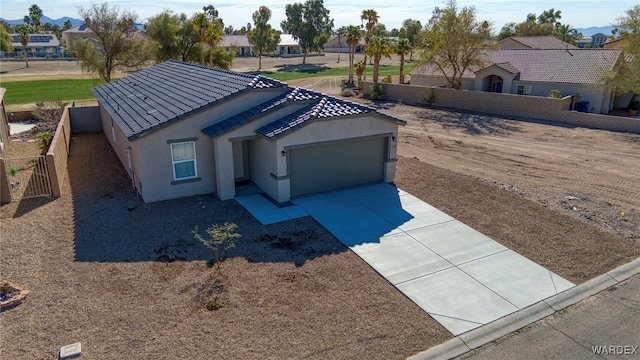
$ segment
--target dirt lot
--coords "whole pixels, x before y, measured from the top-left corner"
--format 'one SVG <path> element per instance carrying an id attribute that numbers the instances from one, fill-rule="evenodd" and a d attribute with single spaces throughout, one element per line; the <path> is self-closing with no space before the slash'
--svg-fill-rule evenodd
<path id="1" fill-rule="evenodd" d="M 210 195 L 143 205 L 130 190 L 129 181 L 101 135 L 77 135 L 73 137 L 65 196 L 59 199 L 27 200 L 1 207 L 1 276 L 33 291 L 25 303 L 0 315 L 2 353 L 11 358 L 54 358 L 60 346 L 81 340 L 87 358 L 171 358 L 402 358 L 445 341 L 452 336 L 339 243 L 313 220 L 308 218 L 262 227 L 234 201 L 220 202 Z M 400 129 L 397 185 L 529 258 L 577 284 L 640 256 L 640 136 L 636 135 L 532 123 L 388 103 L 370 103 L 409 123 Z M 243 236 L 224 264 L 219 278 L 207 264 L 212 255 L 191 237 L 191 229 L 225 221 L 237 222 Z M 324 91 L 331 88 L 338 79 L 316 79 L 297 83 Z M 229 305 L 212 313 L 200 307 L 203 301 L 217 297 Z M 26 143 L 13 143 L 12 151 L 25 151 Z"/>

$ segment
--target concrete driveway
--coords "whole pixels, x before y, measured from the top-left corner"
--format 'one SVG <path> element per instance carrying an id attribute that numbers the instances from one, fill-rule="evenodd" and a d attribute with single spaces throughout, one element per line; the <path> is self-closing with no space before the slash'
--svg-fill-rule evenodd
<path id="1" fill-rule="evenodd" d="M 272 210 L 279 214 L 310 215 L 408 297 L 456 336 L 498 319 L 572 287 L 572 283 L 509 249 L 408 193 L 388 184 L 376 184 L 319 194 L 292 200 L 294 206 L 282 209 L 272 206 Z M 253 209 L 242 203 L 251 203 L 239 197 L 238 201 L 259 219 L 271 217 L 265 203 Z"/>

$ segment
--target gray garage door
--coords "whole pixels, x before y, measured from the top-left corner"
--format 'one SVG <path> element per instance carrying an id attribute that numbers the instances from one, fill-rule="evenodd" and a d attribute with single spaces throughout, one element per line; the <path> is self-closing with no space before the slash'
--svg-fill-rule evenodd
<path id="1" fill-rule="evenodd" d="M 386 137 L 368 139 L 334 143 L 293 149 L 288 152 L 290 171 L 291 196 L 293 197 L 358 185 L 384 181 L 384 162 L 386 151 Z"/>

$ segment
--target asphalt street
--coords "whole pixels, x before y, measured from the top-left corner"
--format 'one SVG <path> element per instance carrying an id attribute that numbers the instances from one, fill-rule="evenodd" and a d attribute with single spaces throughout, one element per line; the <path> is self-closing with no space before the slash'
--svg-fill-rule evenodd
<path id="1" fill-rule="evenodd" d="M 640 274 L 631 278 L 529 326 L 461 356 L 460 359 L 602 359 L 640 359 Z"/>

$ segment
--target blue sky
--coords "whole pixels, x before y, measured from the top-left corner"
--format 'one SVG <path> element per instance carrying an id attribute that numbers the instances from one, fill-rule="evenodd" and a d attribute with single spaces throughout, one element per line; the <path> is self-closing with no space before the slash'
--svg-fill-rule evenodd
<path id="1" fill-rule="evenodd" d="M 491 20 L 496 32 L 507 22 L 523 22 L 529 12 L 539 15 L 542 11 L 552 8 L 563 11 L 561 22 L 579 28 L 610 25 L 628 9 L 639 3 L 637 0 L 559 0 L 552 1 L 539 0 L 457 0 L 458 6 L 476 6 L 478 18 L 482 20 Z M 279 24 L 285 18 L 284 9 L 286 4 L 304 0 L 278 0 L 274 1 L 240 0 L 206 1 L 178 0 L 114 0 L 107 3 L 135 12 L 141 21 L 166 9 L 170 9 L 177 13 L 184 12 L 190 15 L 209 4 L 214 5 L 227 26 L 231 25 L 235 28 L 239 28 L 252 21 L 251 14 L 262 5 L 268 6 L 272 11 L 271 25 L 280 30 Z M 324 0 L 325 7 L 330 10 L 336 26 L 352 24 L 360 25 L 359 14 L 363 9 L 374 8 L 381 15 L 380 22 L 385 24 L 388 29 L 399 28 L 403 20 L 409 18 L 416 19 L 424 23 L 430 18 L 435 6 L 444 6 L 444 0 L 376 0 L 360 1 L 356 0 L 346 1 Z M 0 0 L 0 17 L 7 19 L 21 19 L 27 12 L 28 7 L 32 4 L 38 4 L 43 10 L 45 15 L 55 19 L 65 16 L 78 17 L 78 7 L 91 7 L 92 1 L 64 0 L 47 1 L 29 0 Z"/>

